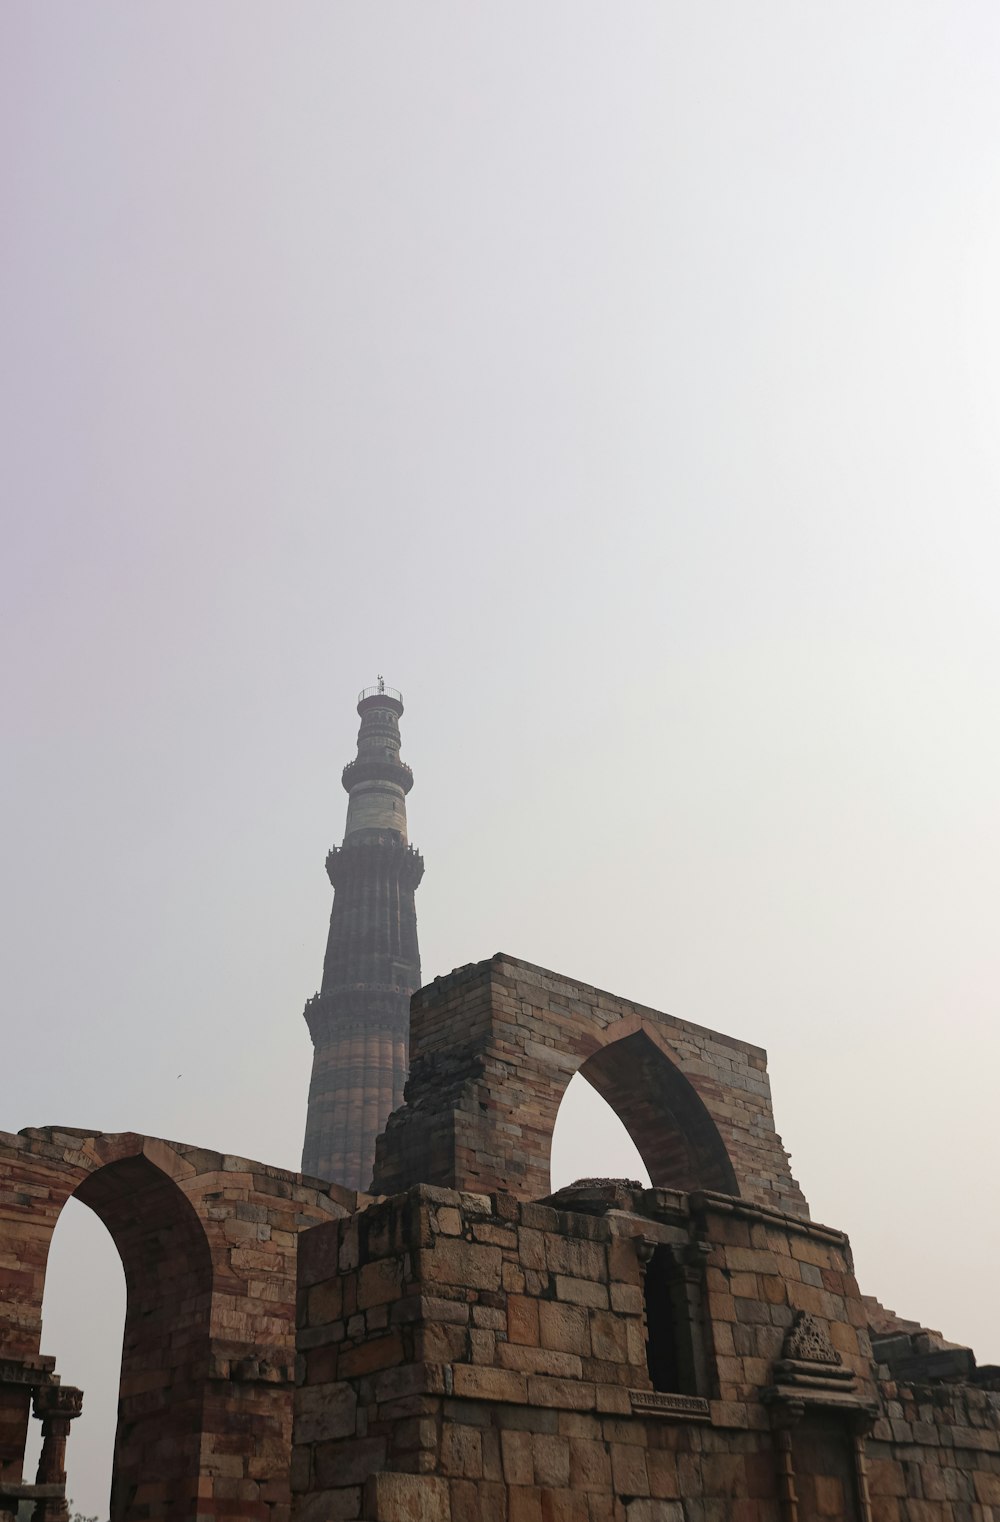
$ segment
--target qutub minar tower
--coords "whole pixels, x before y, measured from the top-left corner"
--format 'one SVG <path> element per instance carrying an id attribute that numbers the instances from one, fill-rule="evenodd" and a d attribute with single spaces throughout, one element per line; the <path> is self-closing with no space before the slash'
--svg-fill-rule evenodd
<path id="1" fill-rule="evenodd" d="M 421 984 L 414 895 L 423 873 L 423 858 L 408 844 L 405 800 L 413 781 L 411 769 L 400 760 L 399 718 L 403 711 L 402 694 L 386 687 L 380 676 L 377 686 L 361 691 L 357 707 L 361 718 L 356 759 L 344 768 L 342 782 L 350 797 L 343 846 L 331 848 L 325 865 L 335 891 L 321 988 L 304 1010 L 315 1049 L 301 1171 L 365 1191 L 371 1184 L 376 1141 L 390 1113 L 402 1103 L 408 1062 L 410 996 Z"/>

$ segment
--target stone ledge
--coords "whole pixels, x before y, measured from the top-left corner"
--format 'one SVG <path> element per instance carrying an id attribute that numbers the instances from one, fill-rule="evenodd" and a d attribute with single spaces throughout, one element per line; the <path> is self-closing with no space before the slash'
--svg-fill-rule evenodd
<path id="1" fill-rule="evenodd" d="M 710 1212 L 722 1215 L 728 1214 L 797 1233 L 842 1248 L 849 1247 L 849 1239 L 846 1233 L 819 1223 L 735 1196 L 726 1195 L 712 1191 L 699 1190 L 691 1192 L 688 1196 L 692 1213 L 699 1214 Z"/>

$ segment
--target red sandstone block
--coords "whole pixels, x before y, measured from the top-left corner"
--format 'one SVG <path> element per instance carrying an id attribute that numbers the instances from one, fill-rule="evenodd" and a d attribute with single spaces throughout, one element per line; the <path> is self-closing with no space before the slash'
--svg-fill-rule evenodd
<path id="1" fill-rule="evenodd" d="M 448 1482 L 439 1476 L 384 1472 L 372 1474 L 368 1479 L 365 1488 L 365 1515 L 373 1522 L 451 1522 L 451 1501 Z"/>
<path id="2" fill-rule="evenodd" d="M 641 1498 L 629 1502 L 625 1509 L 626 1522 L 685 1522 L 685 1509 L 680 1501 L 661 1499 Z M 728 1503 L 724 1511 L 715 1512 L 712 1501 L 702 1501 L 699 1510 L 704 1522 L 735 1522 L 735 1516 Z"/>
<path id="3" fill-rule="evenodd" d="M 638 1285 L 611 1283 L 610 1288 L 610 1297 L 611 1307 L 614 1311 L 633 1316 L 640 1316 L 643 1311 L 643 1299 L 642 1292 Z"/>
<path id="4" fill-rule="evenodd" d="M 416 1275 L 418 1282 L 430 1284 L 452 1284 L 474 1289 L 499 1291 L 502 1255 L 498 1247 L 474 1244 L 452 1239 L 439 1239 L 433 1249 L 421 1249 L 416 1255 Z"/>
<path id="5" fill-rule="evenodd" d="M 613 1415 L 631 1415 L 631 1402 L 627 1389 L 620 1385 L 612 1385 L 599 1382 L 595 1384 L 596 1411 Z"/>
<path id="6" fill-rule="evenodd" d="M 493 1245 L 507 1249 L 516 1250 L 518 1246 L 518 1233 L 508 1226 L 499 1226 L 489 1222 L 473 1224 L 472 1235 L 474 1241 Z"/>
<path id="7" fill-rule="evenodd" d="M 493 1425 L 485 1427 L 482 1433 L 483 1457 L 483 1480 L 498 1482 L 502 1481 L 502 1463 L 499 1432 Z M 473 1405 L 477 1421 L 489 1420 L 491 1413 L 487 1413 L 482 1407 Z"/>
<path id="8" fill-rule="evenodd" d="M 595 1311 L 590 1316 L 590 1332 L 593 1357 L 612 1362 L 625 1362 L 629 1360 L 627 1324 L 621 1317 L 611 1313 Z"/>
<path id="9" fill-rule="evenodd" d="M 402 1341 L 398 1330 L 386 1335 L 370 1339 L 357 1346 L 341 1352 L 339 1363 L 339 1371 L 342 1379 L 370 1373 L 401 1363 L 404 1355 Z"/>
<path id="10" fill-rule="evenodd" d="M 533 1483 L 533 1455 L 531 1434 L 523 1431 L 503 1430 L 500 1435 L 504 1478 L 509 1485 L 529 1485 Z"/>
<path id="11" fill-rule="evenodd" d="M 733 1296 L 727 1293 L 719 1293 L 710 1289 L 707 1295 L 709 1317 L 713 1325 L 717 1322 L 736 1322 L 737 1318 L 735 1301 Z"/>
<path id="12" fill-rule="evenodd" d="M 468 1341 L 470 1352 L 470 1361 L 481 1364 L 493 1364 L 496 1360 L 497 1337 L 494 1332 L 472 1328 L 468 1334 Z"/>
<path id="13" fill-rule="evenodd" d="M 639 1283 L 639 1262 L 636 1250 L 636 1239 L 631 1237 L 613 1237 L 608 1246 L 608 1268 L 610 1277 L 628 1284 Z"/>
<path id="14" fill-rule="evenodd" d="M 582 1362 L 578 1355 L 542 1348 L 502 1342 L 496 1349 L 496 1359 L 500 1366 L 526 1373 L 548 1375 L 564 1378 L 582 1378 L 583 1373 Z"/>
<path id="15" fill-rule="evenodd" d="M 793 1259 L 811 1264 L 819 1268 L 842 1268 L 843 1259 L 833 1246 L 796 1233 L 789 1237 L 790 1252 Z"/>
<path id="16" fill-rule="evenodd" d="M 327 1281 L 337 1275 L 340 1237 L 340 1224 L 335 1222 L 328 1222 L 312 1228 L 302 1233 L 298 1239 L 297 1260 L 298 1281 L 301 1288 L 309 1288 L 322 1281 Z"/>
<path id="17" fill-rule="evenodd" d="M 586 1494 L 571 1489 L 563 1488 L 556 1489 L 543 1488 L 541 1492 L 541 1508 L 542 1522 L 589 1522 L 590 1514 Z"/>
<path id="18" fill-rule="evenodd" d="M 532 1486 L 516 1484 L 511 1487 L 508 1493 L 508 1522 L 543 1522 L 540 1489 Z"/>
<path id="19" fill-rule="evenodd" d="M 300 1445 L 349 1436 L 355 1432 L 357 1415 L 357 1395 L 353 1388 L 344 1382 L 308 1386 L 298 1392 L 293 1431 L 295 1444 Z"/>
<path id="20" fill-rule="evenodd" d="M 457 1363 L 453 1370 L 453 1386 L 455 1395 L 460 1398 L 506 1401 L 524 1403 L 527 1398 L 527 1384 L 524 1375 L 505 1370 Z"/>
<path id="21" fill-rule="evenodd" d="M 445 1389 L 444 1373 L 441 1366 L 415 1361 L 378 1373 L 373 1382 L 374 1399 L 379 1403 L 396 1401 L 414 1396 L 443 1394 Z"/>
<path id="22" fill-rule="evenodd" d="M 582 1305 L 605 1310 L 609 1304 L 608 1290 L 604 1283 L 557 1274 L 555 1278 L 556 1294 L 559 1300 L 573 1304 Z"/>
<path id="23" fill-rule="evenodd" d="M 465 1326 L 439 1323 L 428 1323 L 416 1329 L 414 1348 L 416 1358 L 426 1363 L 468 1362 L 472 1351 L 469 1340 L 469 1332 Z"/>
<path id="24" fill-rule="evenodd" d="M 505 1257 L 501 1271 L 502 1290 L 514 1294 L 523 1294 L 525 1289 L 525 1274 L 516 1263 L 511 1262 Z"/>
<path id="25" fill-rule="evenodd" d="M 533 1346 L 537 1346 L 539 1342 L 539 1314 L 538 1303 L 535 1299 L 511 1294 L 507 1300 L 507 1322 L 508 1338 L 512 1343 Z"/>
<path id="26" fill-rule="evenodd" d="M 498 1309 L 484 1303 L 473 1306 L 472 1311 L 472 1325 L 478 1329 L 506 1333 L 507 1329 L 507 1313 L 505 1308 Z"/>
<path id="27" fill-rule="evenodd" d="M 546 1266 L 545 1245 L 545 1237 L 541 1231 L 522 1226 L 518 1234 L 519 1240 L 519 1253 L 521 1265 L 524 1269 L 545 1270 Z M 529 1211 L 542 1208 L 525 1206 L 523 1211 L 526 1219 Z M 546 1210 L 544 1214 L 555 1221 L 556 1212 Z"/>
<path id="28" fill-rule="evenodd" d="M 480 1483 L 467 1479 L 450 1479 L 449 1484 L 451 1522 L 479 1522 L 479 1497 Z"/>
<path id="29" fill-rule="evenodd" d="M 360 1310 L 389 1303 L 399 1298 L 402 1292 L 402 1263 L 397 1257 L 366 1264 L 359 1270 L 357 1282 L 357 1305 Z"/>
<path id="30" fill-rule="evenodd" d="M 646 1454 L 646 1466 L 651 1496 L 658 1499 L 675 1499 L 681 1496 L 676 1454 L 672 1451 L 652 1450 Z"/>
<path id="31" fill-rule="evenodd" d="M 537 1375 L 528 1376 L 527 1394 L 529 1402 L 537 1405 L 574 1410 L 594 1410 L 596 1406 L 596 1389 L 593 1383 L 583 1380 L 578 1381 Z"/>
<path id="32" fill-rule="evenodd" d="M 442 1428 L 440 1450 L 440 1472 L 450 1477 L 481 1478 L 483 1470 L 482 1455 L 482 1435 L 476 1428 L 449 1423 Z"/>
<path id="33" fill-rule="evenodd" d="M 574 1437 L 569 1440 L 571 1476 L 574 1487 L 583 1491 L 610 1491 L 612 1486 L 612 1473 L 610 1456 L 603 1442 Z"/>
<path id="34" fill-rule="evenodd" d="M 603 1245 L 590 1241 L 583 1241 L 555 1233 L 546 1233 L 544 1238 L 546 1265 L 550 1271 L 580 1279 L 607 1280 L 607 1251 Z"/>
<path id="35" fill-rule="evenodd" d="M 532 1437 L 532 1454 L 535 1485 L 563 1487 L 570 1483 L 570 1464 L 569 1443 L 567 1439 L 553 1435 L 537 1434 Z"/>
<path id="36" fill-rule="evenodd" d="M 859 1352 L 857 1332 L 850 1325 L 846 1325 L 839 1321 L 834 1321 L 829 1328 L 829 1334 L 835 1348 L 843 1354 L 849 1357 L 857 1357 Z"/>

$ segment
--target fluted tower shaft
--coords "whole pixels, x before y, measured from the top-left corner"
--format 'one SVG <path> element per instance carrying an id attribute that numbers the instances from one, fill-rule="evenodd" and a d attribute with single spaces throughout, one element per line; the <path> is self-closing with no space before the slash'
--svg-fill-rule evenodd
<path id="1" fill-rule="evenodd" d="M 400 759 L 399 718 L 403 711 L 401 696 L 380 682 L 360 695 L 357 709 L 361 718 L 356 759 L 345 767 L 342 780 L 350 798 L 343 846 L 332 848 L 326 860 L 334 896 L 321 990 L 306 1004 L 305 1015 L 315 1048 L 301 1171 L 365 1191 L 371 1182 L 376 1140 L 392 1110 L 402 1103 L 408 1060 L 410 996 L 421 983 L 414 895 L 423 873 L 422 857 L 408 844 L 405 800 L 412 784 L 412 772 Z"/>

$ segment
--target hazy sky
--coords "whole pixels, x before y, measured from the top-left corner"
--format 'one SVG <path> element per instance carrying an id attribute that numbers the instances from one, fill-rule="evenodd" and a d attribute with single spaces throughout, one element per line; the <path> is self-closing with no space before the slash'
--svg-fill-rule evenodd
<path id="1" fill-rule="evenodd" d="M 135 1129 L 298 1166 L 311 1050 L 301 1006 L 319 983 L 330 897 L 323 862 L 346 817 L 339 770 L 355 751 L 355 692 L 381 672 L 404 692 L 403 755 L 415 770 L 409 828 L 428 865 L 417 903 L 425 978 L 501 949 L 768 1047 L 778 1125 L 816 1218 L 851 1232 L 862 1288 L 1000 1362 L 996 1140 L 1000 724 L 997 710 L 1000 439 L 1000 8 L 984 3 L 603 3 L 385 3 L 50 3 L 8 5 L 0 24 L 2 401 L 5 990 L 3 1124 Z M 77 1502 L 105 1508 L 121 1275 L 103 1226 L 74 1205 L 57 1235 L 43 1349 L 92 1394 L 69 1447 Z M 634 1167 L 577 1114 L 560 1129 L 559 1179 Z"/>

